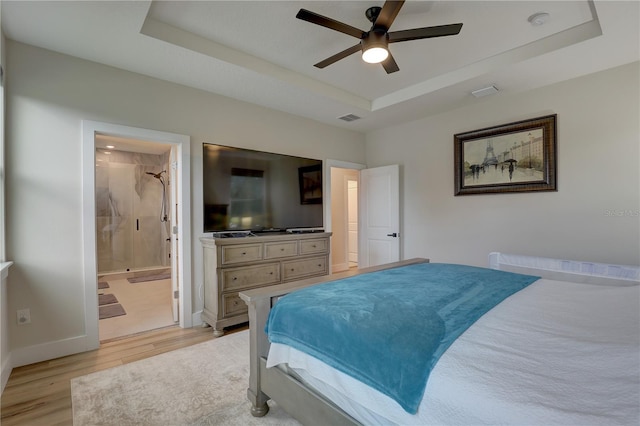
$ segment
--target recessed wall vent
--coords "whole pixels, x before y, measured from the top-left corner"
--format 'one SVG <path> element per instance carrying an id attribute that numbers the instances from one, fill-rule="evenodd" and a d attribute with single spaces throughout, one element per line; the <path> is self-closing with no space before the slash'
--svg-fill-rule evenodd
<path id="1" fill-rule="evenodd" d="M 486 87 L 485 87 L 471 92 L 472 95 L 477 98 L 486 96 L 498 93 L 498 89 L 493 85 L 490 86 Z"/>
<path id="2" fill-rule="evenodd" d="M 354 121 L 362 118 L 358 116 L 353 114 L 349 114 L 345 115 L 337 118 L 339 119 L 348 122 Z"/>

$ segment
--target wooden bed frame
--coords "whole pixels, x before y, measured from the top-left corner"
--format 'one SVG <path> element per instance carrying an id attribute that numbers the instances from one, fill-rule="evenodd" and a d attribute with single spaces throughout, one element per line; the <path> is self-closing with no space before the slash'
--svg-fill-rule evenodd
<path id="1" fill-rule="evenodd" d="M 270 411 L 267 402 L 271 398 L 290 415 L 305 425 L 319 424 L 324 425 L 354 425 L 361 424 L 334 404 L 279 368 L 266 368 L 266 359 L 268 355 L 270 344 L 264 330 L 271 307 L 277 302 L 278 298 L 299 289 L 352 276 L 414 264 L 430 262 L 428 259 L 417 258 L 378 266 L 343 272 L 325 276 L 242 292 L 239 296 L 248 304 L 250 327 L 250 379 L 247 394 L 252 404 L 251 412 L 254 417 L 262 417 Z M 619 280 L 616 274 L 617 265 L 608 265 L 559 260 L 556 269 L 547 269 L 534 266 L 523 266 L 519 260 L 539 259 L 525 256 L 514 256 L 507 258 L 498 253 L 491 253 L 489 257 L 489 267 L 493 269 L 529 274 L 549 279 L 576 282 L 607 281 L 613 283 L 627 283 L 640 281 L 640 277 Z M 587 269 L 593 269 L 594 264 L 600 270 L 612 266 L 613 274 L 605 275 L 581 272 L 585 264 Z M 640 275 L 640 268 L 635 267 L 635 275 Z"/>

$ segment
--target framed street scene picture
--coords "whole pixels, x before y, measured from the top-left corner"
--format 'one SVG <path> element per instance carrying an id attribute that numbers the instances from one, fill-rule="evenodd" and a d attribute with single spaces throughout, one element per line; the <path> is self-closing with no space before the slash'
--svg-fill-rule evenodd
<path id="1" fill-rule="evenodd" d="M 454 137 L 455 195 L 541 191 L 557 191 L 556 134 L 556 114 L 453 135 Z"/>

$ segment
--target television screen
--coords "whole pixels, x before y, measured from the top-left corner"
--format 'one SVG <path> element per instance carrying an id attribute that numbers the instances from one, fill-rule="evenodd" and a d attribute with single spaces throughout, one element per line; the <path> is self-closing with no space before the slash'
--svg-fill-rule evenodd
<path id="1" fill-rule="evenodd" d="M 323 224 L 322 171 L 322 161 L 313 159 L 284 155 L 204 143 L 203 153 L 204 232 L 242 231 L 265 232 L 283 231 L 294 228 L 321 228 Z"/>

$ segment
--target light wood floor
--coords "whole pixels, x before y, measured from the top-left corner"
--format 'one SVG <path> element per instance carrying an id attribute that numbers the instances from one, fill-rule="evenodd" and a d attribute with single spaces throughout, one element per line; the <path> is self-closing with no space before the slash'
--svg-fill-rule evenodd
<path id="1" fill-rule="evenodd" d="M 176 326 L 166 328 L 101 343 L 100 349 L 16 368 L 12 372 L 1 398 L 1 418 L 0 422 L 3 426 L 20 425 L 72 425 L 72 409 L 70 379 L 83 375 L 132 362 L 177 349 L 213 339 L 212 329 L 199 327 L 188 329 L 182 329 Z M 247 329 L 246 324 L 228 331 L 232 332 Z"/>

